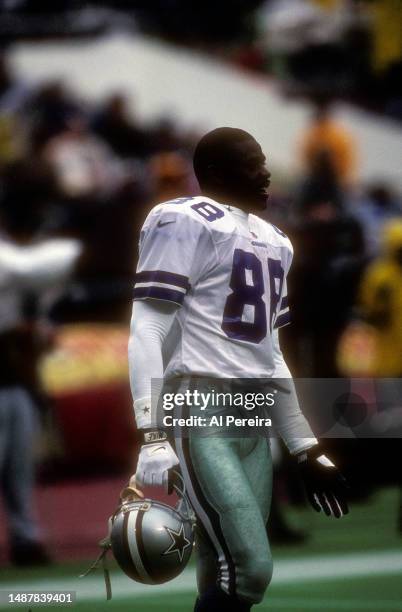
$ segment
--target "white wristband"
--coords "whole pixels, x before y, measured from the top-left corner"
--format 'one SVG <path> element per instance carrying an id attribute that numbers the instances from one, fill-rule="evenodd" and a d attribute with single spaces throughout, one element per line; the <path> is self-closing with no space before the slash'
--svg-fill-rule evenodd
<path id="1" fill-rule="evenodd" d="M 134 409 L 136 421 L 138 429 L 147 429 L 152 427 L 152 412 L 151 397 L 144 397 L 138 399 L 134 401 Z"/>

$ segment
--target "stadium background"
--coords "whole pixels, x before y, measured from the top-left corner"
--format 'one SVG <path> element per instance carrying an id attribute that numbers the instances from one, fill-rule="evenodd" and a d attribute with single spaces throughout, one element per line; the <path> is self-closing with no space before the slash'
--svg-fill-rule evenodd
<path id="1" fill-rule="evenodd" d="M 400 298 L 383 308 L 370 277 L 373 266 L 390 264 L 383 250 L 383 228 L 390 223 L 397 230 L 401 220 L 400 123 L 402 116 L 400 3 L 395 0 L 374 1 L 318 0 L 251 2 L 149 2 L 85 3 L 65 1 L 55 13 L 50 3 L 1 2 L 0 25 L 0 197 L 1 231 L 27 234 L 37 242 L 51 236 L 75 236 L 85 246 L 71 282 L 52 295 L 25 296 L 28 350 L 20 350 L 21 370 L 29 373 L 27 385 L 36 401 L 42 425 L 37 445 L 37 481 L 34 504 L 53 563 L 45 568 L 16 569 L 8 565 L 5 514 L 0 519 L 0 588 L 70 588 L 79 592 L 77 610 L 106 610 L 101 572 L 80 583 L 76 577 L 94 555 L 121 486 L 135 465 L 137 441 L 128 386 L 126 351 L 133 274 L 140 226 L 148 210 L 159 201 L 198 192 L 191 168 L 191 153 L 200 134 L 221 124 L 247 128 L 263 145 L 273 177 L 267 217 L 290 235 L 296 248 L 290 287 L 293 324 L 286 332 L 286 347 L 294 374 L 301 377 L 399 377 L 402 355 Z M 400 439 L 331 443 L 354 484 L 351 516 L 336 525 L 305 509 L 290 466 L 283 460 L 278 470 L 276 497 L 281 500 L 272 530 L 276 573 L 262 610 L 402 610 L 402 591 Z M 182 578 L 158 591 L 127 583 L 116 570 L 112 610 L 189 610 L 194 582 L 191 567 Z M 305 536 L 299 543 L 281 536 L 282 521 Z M 402 278 L 399 269 L 390 279 L 397 294 Z"/>

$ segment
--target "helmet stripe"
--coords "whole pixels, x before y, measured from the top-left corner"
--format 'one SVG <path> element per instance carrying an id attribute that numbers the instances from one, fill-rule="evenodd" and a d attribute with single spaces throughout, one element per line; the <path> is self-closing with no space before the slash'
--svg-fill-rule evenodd
<path id="1" fill-rule="evenodd" d="M 143 513 L 137 508 L 128 513 L 128 521 L 127 525 L 128 529 L 135 537 L 128 538 L 128 544 L 131 557 L 134 565 L 141 579 L 141 582 L 149 584 L 153 584 L 154 582 L 145 567 L 143 562 L 144 556 L 144 549 L 142 541 L 141 526 Z M 141 521 L 139 524 L 139 519 L 141 516 Z M 139 545 L 139 540 L 141 543 L 141 548 Z"/>
<path id="2" fill-rule="evenodd" d="M 129 547 L 128 528 L 128 522 L 129 514 L 128 512 L 124 514 L 122 527 L 119 531 L 119 536 L 114 538 L 113 545 L 113 551 L 119 564 L 128 576 L 135 580 L 140 580 L 140 577 L 132 560 Z"/>

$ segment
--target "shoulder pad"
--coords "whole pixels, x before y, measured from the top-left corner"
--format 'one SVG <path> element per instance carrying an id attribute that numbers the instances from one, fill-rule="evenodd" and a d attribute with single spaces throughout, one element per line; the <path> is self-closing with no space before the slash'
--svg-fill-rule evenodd
<path id="1" fill-rule="evenodd" d="M 262 227 L 267 240 L 271 245 L 285 247 L 293 254 L 293 247 L 291 242 L 288 236 L 279 228 L 273 224 L 269 222 L 265 221 L 259 217 L 253 215 L 253 218 L 257 220 L 258 224 Z"/>
<path id="2" fill-rule="evenodd" d="M 211 222 L 221 219 L 225 217 L 226 209 L 220 204 L 210 198 L 202 196 L 196 196 L 198 197 L 179 198 L 161 203 L 154 207 L 149 214 L 144 225 L 148 225 L 150 221 L 156 217 L 162 217 L 167 220 L 177 218 L 182 215 L 189 217 L 196 222 L 201 223 L 207 227 L 210 227 Z"/>

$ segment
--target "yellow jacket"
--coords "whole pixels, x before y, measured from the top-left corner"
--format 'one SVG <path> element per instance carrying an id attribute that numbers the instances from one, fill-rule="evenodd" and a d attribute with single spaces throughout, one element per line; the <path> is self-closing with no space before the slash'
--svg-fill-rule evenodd
<path id="1" fill-rule="evenodd" d="M 396 252 L 402 249 L 402 221 L 396 220 L 389 223 L 384 230 L 383 255 L 369 266 L 363 278 L 360 290 L 360 301 L 363 314 L 367 320 L 373 324 L 376 329 L 377 335 L 374 375 L 381 376 L 400 376 L 402 372 L 402 260 L 397 261 Z"/>

